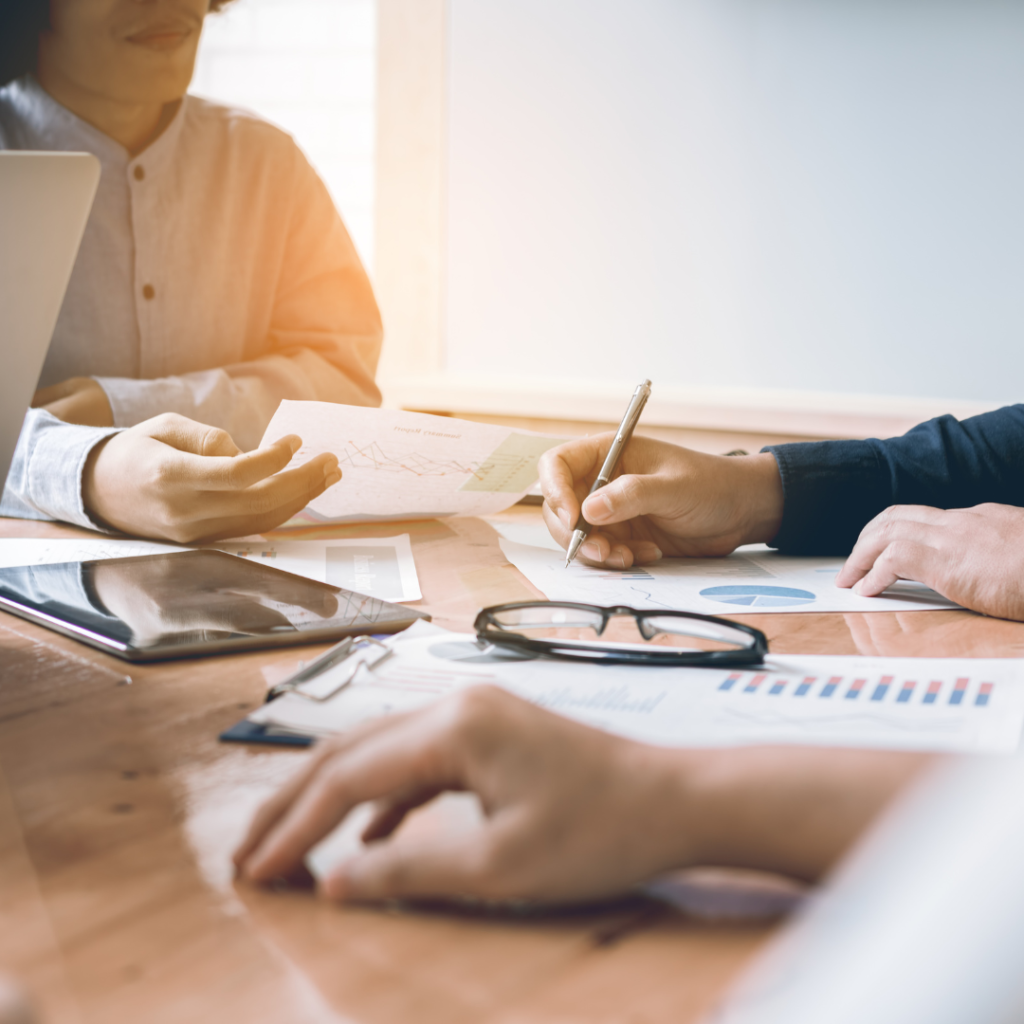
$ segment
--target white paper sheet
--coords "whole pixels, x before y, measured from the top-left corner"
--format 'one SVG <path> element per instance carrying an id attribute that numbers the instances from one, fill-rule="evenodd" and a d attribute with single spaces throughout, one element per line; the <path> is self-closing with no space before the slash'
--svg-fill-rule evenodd
<path id="1" fill-rule="evenodd" d="M 1024 663 L 1014 659 L 915 659 L 824 656 L 771 656 L 764 669 L 752 671 L 583 665 L 547 659 L 515 659 L 499 652 L 480 651 L 471 635 L 452 634 L 426 623 L 418 623 L 391 641 L 395 653 L 329 701 L 320 704 L 290 693 L 260 708 L 249 719 L 290 731 L 323 735 L 347 730 L 364 720 L 422 705 L 458 688 L 481 684 L 496 684 L 551 710 L 614 733 L 665 746 L 724 746 L 761 743 L 811 744 L 957 752 L 1008 752 L 1017 748 L 1024 719 Z"/>
<path id="2" fill-rule="evenodd" d="M 184 549 L 174 545 L 138 540 L 104 539 L 50 539 L 28 538 L 0 538 L 0 568 L 18 566 L 52 564 L 71 561 L 103 559 L 172 552 Z"/>
<path id="3" fill-rule="evenodd" d="M 282 401 L 261 442 L 266 445 L 288 434 L 298 434 L 304 441 L 292 464 L 297 466 L 325 451 L 337 455 L 344 477 L 290 522 L 296 524 L 417 519 L 464 515 L 489 515 L 510 507 L 536 482 L 538 458 L 549 448 L 561 443 L 563 439 L 502 427 L 425 414 L 314 402 Z"/>
<path id="4" fill-rule="evenodd" d="M 383 538 L 350 538 L 327 541 L 285 541 L 223 542 L 216 545 L 218 549 L 256 561 L 260 561 L 289 572 L 391 602 L 421 601 L 422 595 L 408 534 Z"/>
<path id="5" fill-rule="evenodd" d="M 959 607 L 928 588 L 914 582 L 900 582 L 877 598 L 863 597 L 834 585 L 834 578 L 843 565 L 844 558 L 791 557 L 778 554 L 763 545 L 749 545 L 724 558 L 670 558 L 651 565 L 622 570 L 595 568 L 576 562 L 566 568 L 564 552 L 552 546 L 533 546 L 502 538 L 500 544 L 507 558 L 549 599 L 644 608 L 663 607 L 715 615 L 799 612 L 850 612 L 940 610 Z"/>
<path id="6" fill-rule="evenodd" d="M 282 570 L 388 601 L 405 602 L 421 600 L 422 596 L 408 534 L 385 538 L 343 539 L 328 541 L 269 541 L 258 538 L 212 545 L 219 550 L 266 563 Z M 188 550 L 177 546 L 144 541 L 112 539 L 58 539 L 50 540 L 3 538 L 0 542 L 0 567 L 122 557 Z"/>

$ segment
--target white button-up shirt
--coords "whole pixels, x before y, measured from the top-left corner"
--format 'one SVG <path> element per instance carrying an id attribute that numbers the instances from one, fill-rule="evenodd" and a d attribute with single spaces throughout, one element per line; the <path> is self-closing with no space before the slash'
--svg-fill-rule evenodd
<path id="1" fill-rule="evenodd" d="M 118 429 L 170 410 L 229 431 L 243 451 L 255 446 L 282 398 L 377 405 L 381 398 L 373 380 L 383 331 L 367 275 L 326 189 L 290 136 L 253 115 L 186 96 L 168 128 L 144 151 L 133 159 L 123 147 L 55 102 L 30 75 L 0 89 L 0 149 L 89 151 L 101 159 L 101 180 L 40 381 L 41 388 L 78 375 L 96 377 L 108 396 Z M 55 518 L 93 526 L 81 503 L 81 471 L 91 448 L 113 430 L 66 425 L 38 409 L 28 413 L 0 506 L 0 515 Z"/>

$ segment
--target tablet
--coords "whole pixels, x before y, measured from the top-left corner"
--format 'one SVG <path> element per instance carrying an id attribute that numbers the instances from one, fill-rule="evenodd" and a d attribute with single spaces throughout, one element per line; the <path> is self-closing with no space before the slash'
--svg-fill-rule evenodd
<path id="1" fill-rule="evenodd" d="M 171 553 L 0 569 L 0 609 L 51 629 L 126 660 L 138 662 L 260 648 L 331 641 L 349 635 L 399 632 L 417 620 L 431 618 L 425 613 L 309 579 L 217 550 L 195 550 Z"/>

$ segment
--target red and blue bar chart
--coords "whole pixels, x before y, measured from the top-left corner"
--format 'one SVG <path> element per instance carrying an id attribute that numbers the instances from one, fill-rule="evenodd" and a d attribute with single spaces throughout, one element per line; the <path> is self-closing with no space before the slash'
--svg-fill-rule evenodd
<path id="1" fill-rule="evenodd" d="M 844 701 L 881 704 L 989 707 L 995 692 L 995 682 L 965 677 L 942 680 L 898 679 L 895 675 L 863 676 L 802 676 L 790 677 L 768 672 L 734 672 L 723 678 L 717 687 L 717 691 L 748 695 L 763 694 L 770 698 L 810 701 Z"/>

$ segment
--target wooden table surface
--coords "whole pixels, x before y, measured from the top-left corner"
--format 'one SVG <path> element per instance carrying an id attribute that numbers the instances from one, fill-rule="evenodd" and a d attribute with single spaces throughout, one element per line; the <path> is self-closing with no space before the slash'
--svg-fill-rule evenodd
<path id="1" fill-rule="evenodd" d="M 257 802 L 298 766 L 305 753 L 219 744 L 217 734 L 263 700 L 269 672 L 293 665 L 310 647 L 132 667 L 23 621 L 0 613 L 0 969 L 22 980 L 45 1022 L 304 1022 L 550 1024 L 573 1022 L 687 1022 L 705 1012 L 769 934 L 767 926 L 709 924 L 636 902 L 535 916 L 492 916 L 447 910 L 331 906 L 305 891 L 260 891 L 233 883 L 228 858 Z M 1024 626 L 957 612 L 735 616 L 763 628 L 776 652 L 952 656 L 1022 656 Z M 478 519 L 408 524 L 427 610 L 442 627 L 467 630 L 478 607 L 537 594 L 502 555 L 494 528 Z M 82 532 L 55 525 L 0 519 L 0 536 L 75 536 Z M 393 525 L 301 534 L 306 537 L 393 535 Z M 509 517 L 536 517 L 537 509 L 516 508 Z"/>

